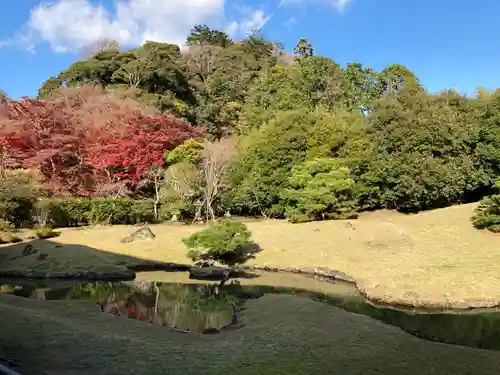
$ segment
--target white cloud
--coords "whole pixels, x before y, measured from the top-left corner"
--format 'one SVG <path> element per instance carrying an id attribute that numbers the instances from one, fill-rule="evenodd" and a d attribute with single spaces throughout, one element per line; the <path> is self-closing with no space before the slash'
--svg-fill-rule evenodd
<path id="1" fill-rule="evenodd" d="M 263 28 L 271 18 L 271 15 L 266 15 L 264 11 L 259 9 L 253 10 L 244 7 L 240 7 L 240 12 L 244 15 L 242 19 L 238 21 L 232 21 L 227 28 L 227 32 L 230 36 L 235 37 L 240 36 L 246 34 L 250 31 L 255 29 L 259 30 Z"/>
<path id="2" fill-rule="evenodd" d="M 297 23 L 297 19 L 294 17 L 292 16 L 290 17 L 286 20 L 284 24 L 286 27 L 290 27 L 296 23 Z"/>
<path id="3" fill-rule="evenodd" d="M 279 6 L 281 7 L 294 5 L 301 4 L 309 4 L 313 2 L 328 3 L 332 5 L 340 12 L 342 12 L 349 3 L 353 1 L 354 0 L 280 0 Z"/>
<path id="4" fill-rule="evenodd" d="M 43 41 L 48 42 L 52 49 L 58 52 L 76 51 L 102 38 L 109 38 L 117 40 L 121 45 L 132 46 L 138 45 L 147 40 L 175 43 L 180 45 L 184 43 L 186 36 L 194 24 L 207 23 L 220 25 L 224 24 L 224 0 L 116 0 L 113 14 L 103 7 L 88 0 L 56 0 L 49 4 L 42 4 L 32 10 L 24 37 L 32 43 Z"/>
<path id="5" fill-rule="evenodd" d="M 303 3 L 305 1 L 303 0 L 280 0 L 279 6 L 281 7 L 283 6 L 287 6 L 295 4 Z"/>
<path id="6" fill-rule="evenodd" d="M 342 12 L 345 8 L 352 0 L 332 0 L 333 5 L 338 11 Z"/>
<path id="7" fill-rule="evenodd" d="M 10 39 L 0 42 L 0 48 L 10 46 L 20 46 L 31 52 L 35 52 L 35 47 L 42 42 L 46 42 L 56 52 L 77 51 L 100 39 L 107 38 L 116 40 L 120 45 L 133 47 L 149 40 L 172 43 L 183 45 L 186 37 L 192 27 L 196 24 L 206 24 L 219 29 L 225 29 L 233 38 L 244 36 L 250 29 L 262 29 L 273 16 L 264 10 L 234 5 L 239 15 L 228 20 L 223 9 L 230 0 L 113 0 L 113 8 L 105 8 L 99 0 L 49 0 L 49 3 L 43 3 L 31 10 L 29 20 L 22 30 Z M 309 5 L 313 3 L 333 5 L 338 11 L 342 11 L 352 0 L 280 0 L 279 7 L 297 4 Z M 290 17 L 286 25 L 295 23 L 294 18 Z"/>

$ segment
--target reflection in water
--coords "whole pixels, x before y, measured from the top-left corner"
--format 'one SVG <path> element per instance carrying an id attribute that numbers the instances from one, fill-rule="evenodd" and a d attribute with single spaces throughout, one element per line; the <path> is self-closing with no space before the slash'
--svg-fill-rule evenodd
<path id="1" fill-rule="evenodd" d="M 228 326 L 237 324 L 236 313 L 238 305 L 236 297 L 222 290 L 216 285 L 198 285 L 164 284 L 150 282 L 152 283 L 97 283 L 78 285 L 70 289 L 66 295 L 65 299 L 85 299 L 92 300 L 99 304 L 103 312 L 124 316 L 153 324 L 164 326 L 170 329 L 182 332 L 215 333 Z"/>
<path id="2" fill-rule="evenodd" d="M 332 293 L 325 292 L 321 293 L 292 288 L 265 286 L 243 286 L 234 280 L 230 283 L 223 286 L 213 284 L 193 284 L 146 282 L 91 283 L 57 287 L 37 287 L 36 285 L 6 284 L 0 285 L 0 293 L 7 293 L 19 296 L 50 300 L 81 299 L 92 301 L 100 305 L 101 310 L 107 313 L 128 317 L 182 332 L 216 333 L 229 328 L 237 328 L 242 326 L 241 311 L 246 298 L 258 298 L 266 294 L 285 294 L 312 299 L 356 313 L 366 315 L 390 325 L 396 326 L 415 336 L 429 340 L 480 348 L 500 350 L 500 312 L 468 313 L 411 312 L 373 306 L 355 293 L 338 295 L 338 289 L 332 284 Z M 251 327 L 252 321 L 244 321 Z"/>

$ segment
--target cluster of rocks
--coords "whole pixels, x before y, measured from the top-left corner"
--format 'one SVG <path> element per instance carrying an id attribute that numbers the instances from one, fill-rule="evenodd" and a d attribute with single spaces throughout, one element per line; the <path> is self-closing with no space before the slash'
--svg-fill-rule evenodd
<path id="1" fill-rule="evenodd" d="M 137 240 L 151 240 L 155 239 L 156 236 L 147 225 L 144 225 L 144 226 L 138 229 L 131 234 L 121 239 L 120 243 L 129 243 L 133 242 Z"/>

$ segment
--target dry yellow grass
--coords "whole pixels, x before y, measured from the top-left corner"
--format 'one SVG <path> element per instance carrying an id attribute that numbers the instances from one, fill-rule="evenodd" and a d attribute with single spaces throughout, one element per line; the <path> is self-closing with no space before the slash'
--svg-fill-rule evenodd
<path id="1" fill-rule="evenodd" d="M 454 302 L 472 306 L 500 303 L 500 235 L 474 229 L 469 221 L 476 204 L 467 204 L 411 215 L 405 215 L 390 211 L 381 211 L 363 214 L 358 220 L 317 222 L 302 224 L 292 224 L 279 220 L 270 220 L 247 223 L 254 239 L 263 249 L 251 263 L 260 265 L 309 267 L 323 266 L 344 272 L 355 278 L 360 288 L 370 297 L 384 301 L 419 305 L 427 303 L 438 304 Z M 130 233 L 134 228 L 125 226 L 101 227 L 63 230 L 61 236 L 52 240 L 64 244 L 63 248 L 50 249 L 51 259 L 65 259 L 66 263 L 77 263 L 84 267 L 90 266 L 103 255 L 95 255 L 92 261 L 85 259 L 85 252 L 76 249 L 73 245 L 84 246 L 123 256 L 150 260 L 186 263 L 185 248 L 181 241 L 184 237 L 204 227 L 198 226 L 179 226 L 164 224 L 150 227 L 157 236 L 154 241 L 139 241 L 128 244 L 120 244 L 120 239 Z M 114 263 L 118 258 L 107 261 Z"/>

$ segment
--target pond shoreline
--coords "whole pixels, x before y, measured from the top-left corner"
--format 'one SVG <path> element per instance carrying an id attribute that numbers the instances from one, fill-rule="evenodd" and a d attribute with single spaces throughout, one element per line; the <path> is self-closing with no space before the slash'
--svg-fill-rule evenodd
<path id="1" fill-rule="evenodd" d="M 284 272 L 319 276 L 351 284 L 356 287 L 359 293 L 369 302 L 375 306 L 385 308 L 408 309 L 417 308 L 415 309 L 442 310 L 469 311 L 496 308 L 500 307 L 500 300 L 495 300 L 455 301 L 451 300 L 440 303 L 435 303 L 423 300 L 413 299 L 392 299 L 389 297 L 379 297 L 369 291 L 362 283 L 357 281 L 352 277 L 343 272 L 331 269 L 327 267 L 302 267 L 284 266 L 252 265 L 245 265 L 242 269 L 251 270 L 258 270 L 270 272 Z"/>
<path id="2" fill-rule="evenodd" d="M 438 303 L 433 303 L 425 300 L 406 298 L 392 298 L 386 295 L 382 297 L 376 295 L 379 293 L 373 293 L 359 281 L 343 272 L 321 266 L 317 267 L 302 267 L 267 265 L 244 265 L 235 272 L 253 270 L 280 273 L 287 273 L 320 276 L 330 280 L 347 283 L 354 286 L 364 299 L 377 307 L 399 309 L 422 309 L 439 311 L 452 310 L 459 312 L 497 308 L 500 307 L 500 300 L 480 300 L 464 301 L 450 300 Z M 69 280 L 94 282 L 99 281 L 132 281 L 136 279 L 136 272 L 187 272 L 193 266 L 179 263 L 146 261 L 147 262 L 128 265 L 124 265 L 121 270 L 119 266 L 116 270 L 96 271 L 87 270 L 83 271 L 58 272 L 29 270 L 0 270 L 0 278 L 51 280 Z"/>
<path id="3" fill-rule="evenodd" d="M 146 262 L 129 265 L 118 266 L 112 270 L 98 271 L 89 270 L 59 271 L 37 271 L 36 269 L 20 270 L 0 270 L 0 278 L 27 279 L 49 280 L 102 281 L 131 281 L 136 279 L 136 272 L 161 271 L 168 272 L 183 272 L 188 271 L 191 266 L 183 264 L 162 262 Z"/>

